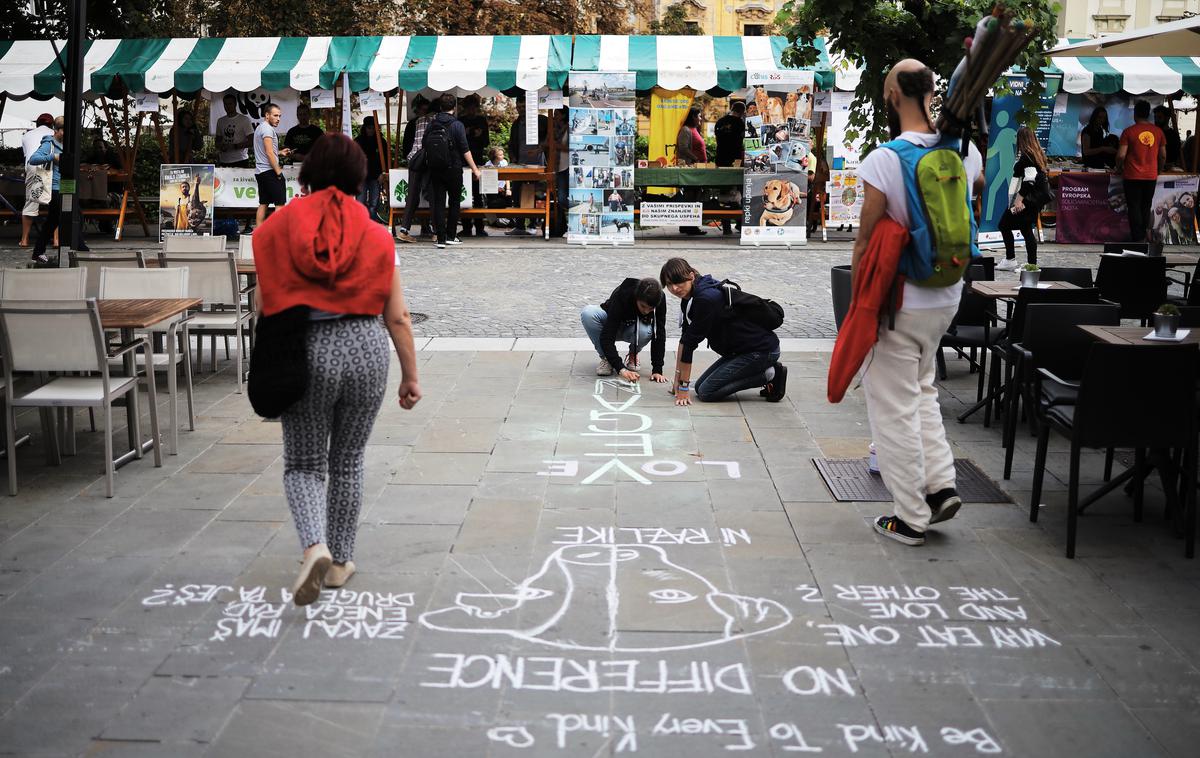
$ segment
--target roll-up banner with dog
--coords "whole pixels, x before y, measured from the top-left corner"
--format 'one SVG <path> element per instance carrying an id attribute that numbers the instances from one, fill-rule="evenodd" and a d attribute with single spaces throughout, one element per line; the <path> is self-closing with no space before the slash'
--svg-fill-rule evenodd
<path id="1" fill-rule="evenodd" d="M 756 105 L 757 115 L 746 118 L 748 127 L 743 160 L 744 175 L 742 245 L 789 245 L 806 244 L 807 169 L 814 160 L 811 156 L 811 140 L 814 93 L 814 75 L 812 71 L 771 70 L 747 72 L 751 101 Z"/>
<path id="2" fill-rule="evenodd" d="M 629 72 L 571 72 L 569 80 L 569 174 L 567 241 L 571 243 L 632 243 L 634 197 L 633 176 L 637 117 L 635 108 L 636 74 Z"/>
<path id="3" fill-rule="evenodd" d="M 211 235 L 213 230 L 214 184 L 214 166 L 210 164 L 165 164 L 160 166 L 159 206 L 160 210 L 160 243 L 168 236 L 195 235 Z"/>

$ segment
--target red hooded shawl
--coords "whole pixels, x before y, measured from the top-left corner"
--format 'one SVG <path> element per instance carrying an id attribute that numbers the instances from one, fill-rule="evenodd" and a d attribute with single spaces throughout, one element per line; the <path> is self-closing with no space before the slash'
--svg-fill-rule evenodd
<path id="1" fill-rule="evenodd" d="M 254 233 L 253 244 L 258 281 L 258 291 L 264 315 L 271 316 L 298 304 L 341 314 L 378 315 L 382 313 L 391 290 L 395 259 L 394 243 L 385 227 L 369 219 L 366 208 L 353 197 L 330 187 L 292 201 L 269 217 Z"/>
<path id="2" fill-rule="evenodd" d="M 859 261 L 849 310 L 838 334 L 830 366 L 827 383 L 828 400 L 832 403 L 840 402 L 857 372 L 877 340 L 881 318 L 885 316 L 893 285 L 897 284 L 897 271 L 900 255 L 909 238 L 908 230 L 890 218 L 883 217 L 874 228 L 866 250 Z M 898 310 L 902 305 L 898 301 L 894 306 Z"/>

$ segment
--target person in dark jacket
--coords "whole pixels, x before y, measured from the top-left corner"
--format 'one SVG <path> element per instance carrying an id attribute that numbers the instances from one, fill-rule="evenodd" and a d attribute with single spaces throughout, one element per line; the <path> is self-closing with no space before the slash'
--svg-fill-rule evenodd
<path id="1" fill-rule="evenodd" d="M 377 212 L 381 199 L 381 188 L 386 186 L 387 177 L 381 154 L 387 156 L 389 149 L 387 141 L 377 134 L 377 126 L 373 116 L 367 116 L 363 121 L 358 135 L 354 140 L 364 152 L 367 162 L 368 174 L 358 198 L 367 208 L 372 218 L 378 221 Z"/>
<path id="2" fill-rule="evenodd" d="M 463 191 L 462 170 L 464 164 L 470 168 L 476 182 L 482 174 L 473 159 L 464 125 L 451 114 L 456 104 L 456 97 L 451 94 L 444 94 L 432 103 L 432 110 L 436 115 L 426 130 L 423 140 L 427 139 L 431 129 L 436 124 L 443 124 L 448 132 L 450 144 L 450 166 L 444 171 L 428 169 L 429 195 L 432 209 L 433 227 L 436 238 L 435 244 L 437 248 L 461 244 L 456 234 L 459 220 L 460 200 Z"/>
<path id="3" fill-rule="evenodd" d="M 649 342 L 651 346 L 652 381 L 666 383 L 663 371 L 665 352 L 666 318 L 666 298 L 658 281 L 653 278 L 625 278 L 601 306 L 587 305 L 580 314 L 581 322 L 600 359 L 595 373 L 599 376 L 611 376 L 615 371 L 621 378 L 631 381 L 639 381 L 639 352 Z M 629 343 L 629 351 L 625 359 L 621 359 L 616 347 L 617 340 Z"/>
<path id="4" fill-rule="evenodd" d="M 770 402 L 778 402 L 785 396 L 787 369 L 780 361 L 780 342 L 774 332 L 749 320 L 725 313 L 730 293 L 710 275 L 702 275 L 683 258 L 672 258 L 661 268 L 660 279 L 665 288 L 681 300 L 682 332 L 676 354 L 677 366 L 672 389 L 677 406 L 690 405 L 693 392 L 698 399 L 705 402 L 720 400 L 742 390 L 762 386 L 760 394 Z M 694 350 L 705 340 L 720 357 L 694 384 L 690 381 Z"/>
<path id="5" fill-rule="evenodd" d="M 1015 270 L 1018 265 L 1015 256 L 1015 243 L 1014 230 L 1021 232 L 1026 248 L 1028 264 L 1037 264 L 1037 240 L 1035 233 L 1039 215 L 1045 200 L 1040 194 L 1046 185 L 1046 157 L 1036 138 L 1035 132 L 1023 126 L 1018 129 L 1017 136 L 1018 159 L 1013 170 L 1013 181 L 1019 188 L 1012 199 L 1010 207 L 1006 209 L 998 224 L 1005 247 L 1005 260 L 996 265 L 996 270 Z"/>

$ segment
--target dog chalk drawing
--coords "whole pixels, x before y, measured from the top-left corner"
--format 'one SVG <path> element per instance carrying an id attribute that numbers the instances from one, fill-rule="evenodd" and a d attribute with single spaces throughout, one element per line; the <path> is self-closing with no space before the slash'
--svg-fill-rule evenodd
<path id="1" fill-rule="evenodd" d="M 793 620 L 790 610 L 772 599 L 727 593 L 699 574 L 673 562 L 659 545 L 624 544 L 620 545 L 572 545 L 559 548 L 544 561 L 539 570 L 506 593 L 459 593 L 453 606 L 423 613 L 418 619 L 426 628 L 459 633 L 503 635 L 560 649 L 599 651 L 649 652 L 707 647 L 777 630 Z M 648 647 L 638 646 L 637 638 L 624 642 L 621 631 L 632 625 L 623 620 L 650 617 L 658 607 L 693 603 L 709 623 L 703 624 L 707 632 L 688 628 L 687 640 Z"/>

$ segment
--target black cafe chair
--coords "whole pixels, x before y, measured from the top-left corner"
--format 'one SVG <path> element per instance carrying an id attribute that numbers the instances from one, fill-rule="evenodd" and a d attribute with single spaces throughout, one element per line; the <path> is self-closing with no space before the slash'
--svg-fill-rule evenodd
<path id="1" fill-rule="evenodd" d="M 1075 388 L 1079 394 L 1074 405 L 1038 403 L 1036 409 L 1040 426 L 1030 505 L 1030 521 L 1037 519 L 1051 429 L 1070 440 L 1066 557 L 1074 559 L 1079 509 L 1080 454 L 1083 448 L 1133 448 L 1140 465 L 1147 449 L 1177 449 L 1182 451 L 1182 484 L 1186 558 L 1194 557 L 1196 517 L 1197 433 L 1196 394 L 1199 354 L 1195 345 L 1116 345 L 1097 343 L 1090 348 L 1078 383 L 1057 379 L 1045 369 L 1039 369 L 1043 376 Z M 1134 494 L 1134 521 L 1141 521 L 1143 483 L 1139 479 Z"/>
<path id="2" fill-rule="evenodd" d="M 1179 306 L 1180 316 L 1180 321 L 1179 326 L 1182 328 L 1200 328 L 1200 306 Z"/>
<path id="3" fill-rule="evenodd" d="M 1183 289 L 1184 293 L 1183 297 L 1169 297 L 1169 302 L 1181 306 L 1200 306 L 1200 286 L 1192 286 L 1200 282 L 1200 260 L 1198 260 L 1192 272 L 1168 271 L 1166 275 L 1170 283 L 1179 284 Z M 1173 277 L 1172 273 L 1182 277 L 1182 278 Z"/>
<path id="4" fill-rule="evenodd" d="M 836 329 L 839 331 L 849 309 L 852 295 L 851 278 L 851 266 L 847 265 L 833 266 L 830 271 L 832 300 Z"/>
<path id="5" fill-rule="evenodd" d="M 1153 257 L 1105 255 L 1101 258 L 1095 282 L 1103 299 L 1121 304 L 1122 319 L 1138 319 L 1144 324 L 1167 299 L 1167 285 L 1165 257 Z"/>
<path id="6" fill-rule="evenodd" d="M 1077 381 L 1081 375 L 1086 357 L 1095 340 L 1081 329 L 1079 325 L 1120 326 L 1119 306 L 1115 304 L 1082 304 L 1036 303 L 1028 305 L 1025 313 L 1023 334 L 1019 342 L 1013 343 L 1011 351 L 1016 360 L 1011 390 L 1006 397 L 1007 407 L 1004 421 L 1003 444 L 1005 448 L 1004 479 L 1010 479 L 1021 401 L 1029 409 L 1039 402 L 1047 405 L 1074 404 L 1078 398 L 1076 389 L 1057 380 Z M 1059 379 L 1044 378 L 1038 369 L 1045 369 Z M 1031 410 L 1026 410 L 1032 422 L 1036 418 Z"/>
<path id="7" fill-rule="evenodd" d="M 1001 337 L 992 349 L 994 359 L 989 381 L 988 397 L 992 399 L 985 411 L 984 425 L 989 426 L 994 404 L 997 415 L 1002 409 L 1003 388 L 1008 388 L 1012 379 L 1017 357 L 1011 353 L 1011 345 L 1023 337 L 1025 316 L 1029 305 L 1036 303 L 1093 304 L 1100 302 L 1099 290 L 1095 288 L 1055 289 L 1045 289 L 1030 287 L 1021 287 L 1016 292 L 1017 296 Z M 957 419 L 961 422 L 977 409 L 978 405 L 959 415 Z"/>
<path id="8" fill-rule="evenodd" d="M 1090 268 L 1082 267 L 1041 267 L 1040 272 L 1040 281 L 1057 281 L 1068 282 L 1082 288 L 1089 288 L 1094 286 L 1093 274 Z"/>
<path id="9" fill-rule="evenodd" d="M 953 348 L 958 356 L 967 360 L 972 373 L 981 369 L 977 351 L 992 344 L 1001 331 L 996 326 L 994 303 L 986 306 L 979 297 L 973 295 L 969 298 L 969 283 L 973 281 L 994 281 L 995 259 L 991 257 L 975 257 L 964 273 L 964 287 L 959 309 L 941 344 L 936 356 L 938 376 L 944 381 L 948 374 L 943 348 Z M 979 394 L 982 398 L 982 370 Z M 980 309 L 985 309 L 991 314 L 991 318 Z"/>

